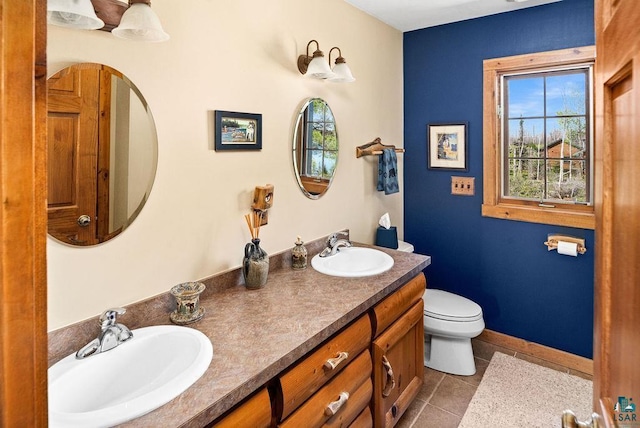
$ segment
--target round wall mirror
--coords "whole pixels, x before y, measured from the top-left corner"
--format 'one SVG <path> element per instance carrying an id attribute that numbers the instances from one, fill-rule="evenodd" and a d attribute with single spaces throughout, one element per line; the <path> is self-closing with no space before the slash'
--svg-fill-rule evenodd
<path id="1" fill-rule="evenodd" d="M 157 163 L 157 135 L 152 115 L 141 93 L 130 80 L 120 72 L 106 65 L 85 63 L 65 68 L 48 79 L 48 231 L 51 236 L 64 243 L 80 246 L 89 246 L 104 242 L 118 235 L 135 219 L 145 204 L 153 184 Z"/>
<path id="2" fill-rule="evenodd" d="M 318 199 L 329 189 L 336 170 L 338 158 L 338 138 L 334 116 L 328 104 L 320 98 L 311 98 L 305 102 L 299 112 L 294 130 L 293 141 L 293 162 L 297 181 L 304 194 L 311 199 Z"/>

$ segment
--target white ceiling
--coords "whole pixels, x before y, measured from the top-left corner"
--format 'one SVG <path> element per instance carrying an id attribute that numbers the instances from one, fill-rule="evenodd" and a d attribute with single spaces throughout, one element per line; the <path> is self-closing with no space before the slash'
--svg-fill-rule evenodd
<path id="1" fill-rule="evenodd" d="M 556 2 L 562 0 L 515 0 L 511 1 L 505 0 L 345 0 L 346 2 L 403 32 L 459 21 L 505 12 Z"/>

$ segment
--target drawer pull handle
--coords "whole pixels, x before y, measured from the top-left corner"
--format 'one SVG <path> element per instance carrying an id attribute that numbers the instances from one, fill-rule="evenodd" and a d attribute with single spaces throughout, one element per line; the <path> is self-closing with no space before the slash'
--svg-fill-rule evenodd
<path id="1" fill-rule="evenodd" d="M 349 397 L 349 392 L 340 392 L 338 400 L 332 402 L 326 407 L 324 412 L 326 416 L 334 416 L 347 401 Z"/>
<path id="2" fill-rule="evenodd" d="M 342 362 L 349 358 L 349 354 L 346 352 L 340 352 L 335 358 L 331 358 L 326 361 L 324 365 L 324 367 L 331 370 L 335 370 L 338 365 Z"/>
<path id="3" fill-rule="evenodd" d="M 387 397 L 390 395 L 391 391 L 395 386 L 395 381 L 392 367 L 389 361 L 386 356 L 382 356 L 382 365 L 386 372 L 386 379 L 382 394 L 383 397 Z"/>

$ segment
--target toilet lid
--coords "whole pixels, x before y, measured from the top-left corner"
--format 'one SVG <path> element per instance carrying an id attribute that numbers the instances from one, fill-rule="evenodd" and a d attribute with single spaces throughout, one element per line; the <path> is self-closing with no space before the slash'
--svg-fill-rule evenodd
<path id="1" fill-rule="evenodd" d="M 453 321 L 465 322 L 474 321 L 482 318 L 482 309 L 478 304 L 468 299 L 458 295 L 441 290 L 431 289 L 427 289 L 423 295 L 424 305 L 424 315 L 438 319 Z"/>

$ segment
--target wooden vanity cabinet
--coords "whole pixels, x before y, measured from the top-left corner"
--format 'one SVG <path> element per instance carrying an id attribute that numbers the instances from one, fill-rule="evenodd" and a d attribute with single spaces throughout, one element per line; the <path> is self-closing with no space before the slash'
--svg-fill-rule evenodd
<path id="1" fill-rule="evenodd" d="M 374 427 L 393 427 L 404 413 L 419 391 L 423 383 L 424 326 L 423 321 L 423 303 L 422 298 L 426 285 L 425 275 L 420 274 L 396 292 L 375 306 L 372 311 L 372 323 L 374 327 L 374 339 L 372 345 L 373 379 L 373 392 L 372 407 Z"/>
<path id="2" fill-rule="evenodd" d="M 270 397 L 266 387 L 212 425 L 216 427 L 262 427 L 277 426 L 281 428 L 346 427 L 354 428 L 391 427 L 395 425 L 419 391 L 423 382 L 423 356 L 424 350 L 423 303 L 422 298 L 426 285 L 424 274 L 419 274 L 368 311 L 269 382 Z"/>
<path id="3" fill-rule="evenodd" d="M 368 407 L 371 400 L 372 389 L 371 376 L 371 357 L 367 349 L 359 354 L 357 358 L 342 370 L 339 374 L 299 407 L 289 417 L 279 424 L 280 428 L 317 427 L 347 427 Z"/>
<path id="4" fill-rule="evenodd" d="M 358 417 L 370 402 L 372 390 L 371 377 L 371 358 L 369 349 L 372 333 L 369 316 L 363 315 L 279 377 L 281 396 L 282 407 L 279 419 L 281 427 L 347 426 Z M 328 408 L 333 408 L 334 416 Z"/>
<path id="5" fill-rule="evenodd" d="M 369 428 L 373 426 L 373 422 L 371 410 L 368 406 L 351 424 L 348 428 Z"/>
<path id="6" fill-rule="evenodd" d="M 271 426 L 272 418 L 272 414 L 270 400 L 267 388 L 265 387 L 245 402 L 237 407 L 227 415 L 215 423 L 208 425 L 208 427 L 223 428 L 251 427 L 254 428 L 267 428 Z"/>

